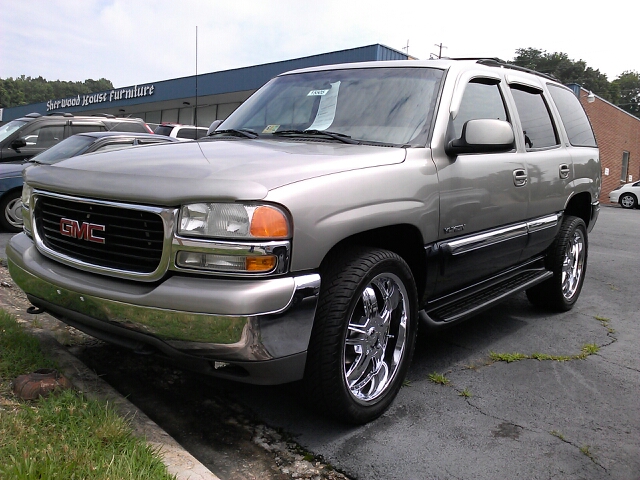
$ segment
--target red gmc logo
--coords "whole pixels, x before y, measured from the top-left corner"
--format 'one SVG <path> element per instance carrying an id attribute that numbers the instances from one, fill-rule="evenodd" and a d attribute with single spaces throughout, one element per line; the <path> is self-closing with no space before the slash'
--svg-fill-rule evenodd
<path id="1" fill-rule="evenodd" d="M 104 232 L 106 226 L 102 225 L 85 222 L 81 224 L 76 220 L 62 218 L 60 221 L 60 233 L 61 235 L 74 238 L 101 244 L 105 244 L 105 238 L 96 236 L 96 232 Z"/>

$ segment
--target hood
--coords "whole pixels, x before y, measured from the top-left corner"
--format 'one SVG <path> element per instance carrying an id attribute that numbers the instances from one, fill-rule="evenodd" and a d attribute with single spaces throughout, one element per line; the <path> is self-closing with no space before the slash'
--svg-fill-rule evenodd
<path id="1" fill-rule="evenodd" d="M 0 163 L 0 178 L 6 178 L 21 177 L 23 169 L 32 164 L 21 162 L 19 163 Z"/>
<path id="2" fill-rule="evenodd" d="M 74 157 L 52 165 L 39 165 L 27 170 L 27 182 L 34 187 L 64 193 L 97 198 L 170 206 L 197 201 L 211 201 L 260 200 L 271 190 L 289 184 L 320 176 L 333 174 L 351 170 L 400 163 L 405 159 L 405 149 L 399 148 L 328 143 L 231 138 L 146 146 Z"/>

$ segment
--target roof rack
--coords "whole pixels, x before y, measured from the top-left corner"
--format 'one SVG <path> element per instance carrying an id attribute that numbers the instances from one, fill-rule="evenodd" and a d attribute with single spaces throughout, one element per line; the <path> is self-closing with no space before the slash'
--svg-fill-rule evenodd
<path id="1" fill-rule="evenodd" d="M 96 114 L 92 114 L 89 116 L 108 118 L 117 118 L 115 115 L 106 113 L 94 113 Z"/>
<path id="2" fill-rule="evenodd" d="M 24 117 L 31 118 L 37 118 L 42 116 L 41 114 L 36 112 L 34 112 L 24 115 Z"/>
<path id="3" fill-rule="evenodd" d="M 489 58 L 485 59 L 478 59 L 477 63 L 490 66 L 498 66 L 535 75 L 552 81 L 559 82 L 560 80 L 550 74 L 539 72 L 535 70 L 528 68 L 508 63 L 500 59 L 494 58 Z"/>
<path id="4" fill-rule="evenodd" d="M 71 117 L 75 116 L 71 113 L 67 112 L 51 112 L 53 113 L 48 113 L 47 116 L 58 116 Z"/>

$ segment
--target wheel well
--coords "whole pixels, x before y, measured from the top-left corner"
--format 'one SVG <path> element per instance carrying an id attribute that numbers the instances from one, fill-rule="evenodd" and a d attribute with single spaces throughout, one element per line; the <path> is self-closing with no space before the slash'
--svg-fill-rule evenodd
<path id="1" fill-rule="evenodd" d="M 582 219 L 587 227 L 588 228 L 591 221 L 591 195 L 587 192 L 583 192 L 578 194 L 577 194 L 570 199 L 565 209 L 565 215 L 569 215 L 578 217 Z"/>
<path id="2" fill-rule="evenodd" d="M 422 235 L 416 227 L 406 224 L 401 224 L 365 231 L 344 239 L 334 246 L 326 255 L 323 262 L 337 250 L 341 250 L 354 246 L 363 246 L 379 248 L 391 251 L 403 258 L 411 270 L 416 283 L 417 291 L 421 292 L 425 286 L 426 274 L 426 257 Z"/>

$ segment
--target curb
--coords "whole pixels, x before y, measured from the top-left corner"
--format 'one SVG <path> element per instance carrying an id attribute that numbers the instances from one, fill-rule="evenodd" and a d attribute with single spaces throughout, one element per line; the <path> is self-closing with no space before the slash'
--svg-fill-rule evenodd
<path id="1" fill-rule="evenodd" d="M 57 364 L 60 370 L 71 382 L 75 388 L 91 399 L 105 401 L 114 405 L 119 414 L 130 421 L 132 429 L 135 435 L 146 440 L 149 445 L 158 451 L 169 473 L 175 476 L 177 480 L 221 480 L 188 452 L 155 422 L 74 356 L 63 346 L 47 330 L 36 330 L 29 328 L 30 332 L 38 339 L 43 349 Z"/>

